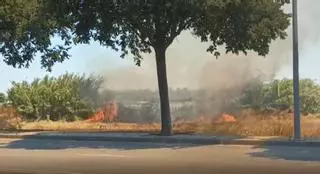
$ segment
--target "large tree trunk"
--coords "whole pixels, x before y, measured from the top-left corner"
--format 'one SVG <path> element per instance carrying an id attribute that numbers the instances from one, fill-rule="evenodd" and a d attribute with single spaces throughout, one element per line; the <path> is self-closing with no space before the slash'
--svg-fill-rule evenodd
<path id="1" fill-rule="evenodd" d="M 169 100 L 168 87 L 167 77 L 166 66 L 166 55 L 165 57 L 166 52 L 166 48 L 165 48 L 157 47 L 159 48 L 155 48 L 156 60 L 157 70 L 158 86 L 160 99 L 161 115 L 161 135 L 166 136 L 171 136 L 172 134 L 172 128 L 171 117 Z"/>

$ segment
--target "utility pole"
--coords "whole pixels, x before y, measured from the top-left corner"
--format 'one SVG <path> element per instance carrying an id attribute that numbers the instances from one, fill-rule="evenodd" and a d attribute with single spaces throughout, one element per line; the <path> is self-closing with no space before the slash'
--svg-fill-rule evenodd
<path id="1" fill-rule="evenodd" d="M 292 12 L 293 14 L 292 19 L 292 23 L 293 43 L 293 82 L 294 102 L 294 140 L 298 141 L 301 140 L 301 121 L 300 104 L 299 85 L 299 55 L 298 36 L 298 14 L 297 16 L 298 11 L 297 4 L 297 0 L 292 0 Z"/>

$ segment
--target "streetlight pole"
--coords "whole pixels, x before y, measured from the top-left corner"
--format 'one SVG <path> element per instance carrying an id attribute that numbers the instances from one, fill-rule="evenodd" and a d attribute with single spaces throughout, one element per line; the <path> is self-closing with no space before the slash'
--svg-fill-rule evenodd
<path id="1" fill-rule="evenodd" d="M 297 10 L 298 12 L 297 4 L 297 0 L 292 0 L 292 12 L 293 14 L 292 19 L 292 23 L 293 43 L 293 82 L 294 102 L 294 140 L 301 140 L 301 122 L 300 105 L 299 86 L 299 61 L 298 32 L 298 19 Z"/>

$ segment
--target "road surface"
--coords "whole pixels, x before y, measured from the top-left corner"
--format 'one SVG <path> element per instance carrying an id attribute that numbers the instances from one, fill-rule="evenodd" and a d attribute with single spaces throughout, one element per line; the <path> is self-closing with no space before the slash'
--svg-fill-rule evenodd
<path id="1" fill-rule="evenodd" d="M 320 148 L 276 147 L 267 147 L 261 148 L 249 146 L 226 146 L 218 145 L 206 146 L 184 145 L 179 144 L 171 145 L 151 143 L 92 142 L 76 141 L 38 140 L 4 139 L 0 139 L 0 174 L 75 174 L 121 174 L 125 173 L 134 174 L 174 174 L 269 174 L 284 173 L 293 174 L 299 174 L 303 173 L 312 174 L 320 173 Z"/>

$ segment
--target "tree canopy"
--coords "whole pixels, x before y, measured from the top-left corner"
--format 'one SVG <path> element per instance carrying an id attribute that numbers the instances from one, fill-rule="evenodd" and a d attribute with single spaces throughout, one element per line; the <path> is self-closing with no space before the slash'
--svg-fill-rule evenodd
<path id="1" fill-rule="evenodd" d="M 280 7 L 289 0 L 267 0 L 263 1 L 249 0 L 192 0 L 188 1 L 180 0 L 170 1 L 166 0 L 103 1 L 75 0 L 61 1 L 32 0 L 28 1 L 18 0 L 0 0 L 0 15 L 0 38 L 0 51 L 6 63 L 15 67 L 28 67 L 38 51 L 42 54 L 42 66 L 49 69 L 56 62 L 61 62 L 69 57 L 68 52 L 69 47 L 72 42 L 76 44 L 89 42 L 95 40 L 118 51 L 122 51 L 122 57 L 130 53 L 136 57 L 135 61 L 140 64 L 141 52 L 151 52 L 151 48 L 157 47 L 157 43 L 168 48 L 175 38 L 184 30 L 190 30 L 195 36 L 200 37 L 202 41 L 212 43 L 207 50 L 219 55 L 217 51 L 218 46 L 224 46 L 227 52 L 237 53 L 252 50 L 257 52 L 261 55 L 266 55 L 269 50 L 269 45 L 272 40 L 286 37 L 285 29 L 289 26 L 289 15 L 284 13 Z M 64 44 L 52 46 L 51 40 L 52 36 L 58 36 L 63 40 Z"/>
<path id="2" fill-rule="evenodd" d="M 239 104 L 244 105 L 250 108 L 255 108 L 260 110 L 267 109 L 293 109 L 293 80 L 289 79 L 284 79 L 280 80 L 275 80 L 269 83 L 263 83 L 255 80 L 255 83 L 249 84 L 245 90 L 242 95 L 241 100 L 239 100 Z M 320 85 L 314 81 L 310 79 L 301 79 L 300 82 L 300 88 L 301 88 L 300 92 L 301 100 L 301 111 L 304 113 L 320 113 Z"/>
<path id="3" fill-rule="evenodd" d="M 99 91 L 101 87 L 102 82 L 101 78 L 94 76 L 81 76 L 67 73 L 56 78 L 47 76 L 41 79 L 35 79 L 30 83 L 25 81 L 21 82 L 13 82 L 11 87 L 8 91 L 8 99 L 13 106 L 17 109 L 18 113 L 22 115 L 25 120 L 41 120 L 45 119 L 54 121 L 59 120 L 67 120 L 72 121 L 76 119 L 85 119 L 96 111 L 103 103 L 108 98 L 103 98 Z"/>
<path id="4" fill-rule="evenodd" d="M 50 70 L 54 63 L 61 62 L 69 57 L 68 51 L 70 47 L 71 41 L 70 35 L 68 27 L 70 28 L 69 24 L 65 23 L 61 21 L 57 22 L 49 13 L 46 13 L 46 2 L 42 0 L 30 0 L 26 1 L 22 0 L 0 0 L 0 52 L 3 57 L 3 61 L 12 66 L 20 68 L 25 67 L 29 67 L 31 62 L 34 60 L 36 53 L 40 53 L 42 66 L 48 70 Z M 60 37 L 65 43 L 58 45 L 53 45 L 51 40 L 53 36 Z"/>
<path id="5" fill-rule="evenodd" d="M 15 67 L 28 67 L 36 52 L 40 52 L 42 56 L 41 65 L 50 71 L 55 62 L 61 62 L 69 57 L 68 50 L 72 44 L 87 44 L 91 41 L 96 41 L 103 45 L 122 52 L 121 57 L 131 54 L 136 64 L 140 65 L 142 58 L 141 53 L 149 53 L 154 50 L 156 57 L 159 92 L 161 103 L 162 133 L 169 136 L 172 130 L 169 103 L 166 65 L 166 50 L 182 31 L 189 31 L 195 36 L 200 38 L 202 42 L 208 42 L 210 45 L 207 50 L 217 56 L 221 55 L 218 48 L 223 47 L 225 51 L 237 54 L 243 52 L 253 51 L 263 56 L 269 52 L 269 43 L 278 38 L 284 39 L 286 35 L 285 30 L 289 24 L 289 15 L 284 13 L 282 7 L 288 0 L 190 0 L 135 0 L 121 1 L 59 0 L 32 0 L 28 1 L 18 0 L 1 0 L 0 15 L 0 26 L 5 25 L 0 31 L 0 52 L 4 57 L 5 62 Z M 59 36 L 65 44 L 53 46 L 50 39 L 53 36 Z"/>
<path id="6" fill-rule="evenodd" d="M 7 99 L 5 94 L 1 92 L 0 93 L 0 104 L 5 103 Z"/>

